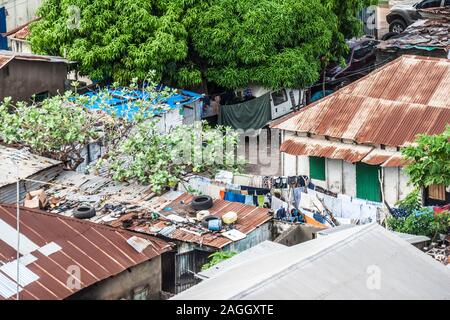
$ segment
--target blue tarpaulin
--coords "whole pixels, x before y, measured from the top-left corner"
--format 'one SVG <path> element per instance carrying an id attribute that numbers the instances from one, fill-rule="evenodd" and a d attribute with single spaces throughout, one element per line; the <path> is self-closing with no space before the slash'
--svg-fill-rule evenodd
<path id="1" fill-rule="evenodd" d="M 110 107 L 112 107 L 118 116 L 122 118 L 126 113 L 131 120 L 133 115 L 139 108 L 133 101 L 141 100 L 148 101 L 150 97 L 149 93 L 141 90 L 133 90 L 121 88 L 117 89 L 108 89 L 108 99 L 106 99 L 97 91 L 87 93 L 83 96 L 91 97 L 90 101 L 84 106 L 90 109 L 95 110 L 102 109 L 101 104 L 106 104 Z M 153 115 L 158 115 L 165 112 L 167 112 L 156 106 L 161 106 L 162 104 L 170 110 L 192 103 L 201 99 L 203 95 L 185 90 L 176 90 L 175 93 L 168 98 L 161 101 L 155 98 L 153 104 L 156 108 L 152 111 Z"/>

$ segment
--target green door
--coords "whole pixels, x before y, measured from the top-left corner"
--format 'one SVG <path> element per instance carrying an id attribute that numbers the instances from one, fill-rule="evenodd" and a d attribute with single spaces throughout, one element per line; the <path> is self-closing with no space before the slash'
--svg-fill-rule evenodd
<path id="1" fill-rule="evenodd" d="M 378 202 L 381 202 L 381 190 L 379 181 L 378 177 L 378 173 L 380 169 L 379 166 L 375 166 L 362 163 L 356 163 L 356 180 L 357 198 Z"/>

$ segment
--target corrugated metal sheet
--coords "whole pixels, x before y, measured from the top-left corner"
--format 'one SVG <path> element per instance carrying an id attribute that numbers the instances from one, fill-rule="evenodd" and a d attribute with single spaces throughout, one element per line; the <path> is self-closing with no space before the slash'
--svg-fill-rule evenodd
<path id="1" fill-rule="evenodd" d="M 208 269 L 199 273 L 200 277 L 208 278 L 212 278 L 229 269 L 234 268 L 239 265 L 252 260 L 259 257 L 262 257 L 270 253 L 276 252 L 286 247 L 284 245 L 270 241 L 264 241 L 230 258 L 222 261 Z"/>
<path id="2" fill-rule="evenodd" d="M 282 143 L 280 151 L 293 155 L 304 155 L 329 158 L 342 160 L 353 163 L 360 161 L 372 151 L 372 147 L 354 145 L 320 139 L 316 139 L 305 137 L 296 137 L 288 139 Z"/>
<path id="3" fill-rule="evenodd" d="M 328 158 L 342 160 L 352 163 L 358 162 L 360 161 L 372 165 L 381 165 L 387 167 L 398 166 L 402 166 L 407 163 L 402 157 L 400 152 L 384 150 L 362 145 L 348 144 L 339 142 L 320 139 L 316 139 L 307 137 L 290 137 L 281 144 L 280 151 L 296 156 L 303 155 Z"/>
<path id="4" fill-rule="evenodd" d="M 379 144 L 397 147 L 403 146 L 407 142 L 413 142 L 417 134 L 438 134 L 444 131 L 446 124 L 450 123 L 450 100 L 447 95 L 450 90 L 450 61 L 446 59 L 412 56 L 405 55 L 331 95 L 309 106 L 278 121 L 272 123 L 271 127 L 283 130 L 306 133 L 342 139 L 348 139 L 361 144 Z"/>
<path id="5" fill-rule="evenodd" d="M 7 65 L 13 58 L 13 57 L 8 56 L 0 55 L 0 69 Z"/>
<path id="6" fill-rule="evenodd" d="M 149 217 L 136 218 L 136 214 L 132 213 L 123 216 L 119 219 L 108 223 L 109 225 L 117 227 L 122 226 L 124 221 L 131 221 L 131 225 L 127 226 L 126 229 L 155 235 L 160 234 L 171 239 L 184 242 L 194 243 L 220 249 L 233 242 L 231 240 L 223 236 L 218 232 L 211 232 L 200 226 L 200 222 L 195 225 L 191 223 L 184 224 L 182 223 L 174 223 L 161 218 L 155 220 Z M 249 234 L 257 228 L 272 219 L 268 209 L 256 207 L 234 202 L 230 202 L 222 200 L 214 200 L 214 204 L 212 208 L 208 209 L 211 215 L 220 217 L 229 212 L 233 211 L 237 213 L 238 219 L 235 225 L 236 229 L 245 234 Z M 194 196 L 187 194 L 183 194 L 168 205 L 172 209 L 169 211 L 162 210 L 161 214 L 166 215 L 178 213 L 181 215 L 186 214 L 186 210 Z M 175 226 L 175 228 L 168 228 L 171 226 Z"/>
<path id="7" fill-rule="evenodd" d="M 17 176 L 17 171 L 16 164 L 19 168 L 19 178 L 22 179 L 27 178 L 41 171 L 61 164 L 61 162 L 53 159 L 46 158 L 29 153 L 20 152 L 19 150 L 2 146 L 0 146 L 0 171 L 2 174 L 0 180 L 0 187 L 2 187 L 16 182 Z M 20 156 L 15 156 L 20 153 Z"/>
<path id="8" fill-rule="evenodd" d="M 18 166 L 19 179 L 31 179 L 31 180 L 47 182 L 54 178 L 59 173 L 63 171 L 62 162 L 42 157 L 29 153 L 23 153 L 22 151 L 18 157 L 19 150 L 2 146 L 0 146 L 0 170 L 1 174 L 0 179 L 0 203 L 12 204 L 16 202 L 16 186 L 17 172 L 16 163 Z M 19 184 L 20 196 L 20 200 L 25 197 L 26 192 L 41 188 L 43 184 L 36 182 L 22 180 Z"/>
<path id="9" fill-rule="evenodd" d="M 80 271 L 80 281 L 81 289 L 107 278 L 115 275 L 131 267 L 151 259 L 171 249 L 171 245 L 167 242 L 147 235 L 137 235 L 152 244 L 139 253 L 126 241 L 137 234 L 131 232 L 76 219 L 43 213 L 39 211 L 21 208 L 20 232 L 40 248 L 48 248 L 48 243 L 54 243 L 50 251 L 44 250 L 47 255 L 41 253 L 38 249 L 32 252 L 36 259 L 21 267 L 23 279 L 24 288 L 21 292 L 21 299 L 63 299 L 80 290 L 69 286 L 72 273 L 71 268 L 78 267 Z M 15 264 L 16 252 L 11 246 L 0 240 L 0 261 L 3 265 L 0 272 L 0 300 L 6 298 L 15 299 L 16 287 L 14 271 L 11 267 L 4 273 L 6 266 Z M 14 228 L 16 223 L 16 207 L 1 205 L 0 210 L 0 220 Z M 57 250 L 58 245 L 61 249 Z"/>
<path id="10" fill-rule="evenodd" d="M 365 158 L 360 161 L 372 165 L 380 165 L 384 167 L 400 167 L 405 165 L 409 163 L 408 161 L 403 158 L 401 152 L 385 150 L 383 149 L 373 149 Z"/>
<path id="11" fill-rule="evenodd" d="M 406 28 L 406 30 L 399 35 L 386 41 L 382 41 L 378 47 L 378 49 L 391 51 L 415 49 L 432 50 L 440 50 L 445 51 L 450 46 L 449 42 L 450 17 L 438 19 L 421 19 Z"/>
<path id="12" fill-rule="evenodd" d="M 61 57 L 56 56 L 38 55 L 30 53 L 15 52 L 6 50 L 0 50 L 0 57 L 5 57 L 13 59 L 29 61 L 38 61 L 55 63 L 59 63 L 70 64 L 75 63 Z"/>
<path id="13" fill-rule="evenodd" d="M 283 248 L 277 251 L 248 261 L 204 281 L 173 298 L 177 300 L 222 300 L 227 299 L 248 300 L 357 300 L 364 299 L 375 300 L 412 299 L 416 300 L 429 299 L 450 299 L 450 269 L 433 259 L 393 233 L 375 223 L 362 226 L 358 226 L 315 239 L 295 246 Z"/>

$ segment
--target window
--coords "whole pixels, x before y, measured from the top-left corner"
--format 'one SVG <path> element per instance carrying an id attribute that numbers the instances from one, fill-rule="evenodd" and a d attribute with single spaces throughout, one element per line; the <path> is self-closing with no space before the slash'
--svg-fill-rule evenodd
<path id="1" fill-rule="evenodd" d="M 309 157 L 310 171 L 310 178 L 313 179 L 324 181 L 326 180 L 325 162 L 325 158 L 317 157 Z"/>
<path id="2" fill-rule="evenodd" d="M 274 92 L 271 94 L 274 105 L 277 106 L 288 101 L 288 97 L 286 92 L 287 91 L 283 89 L 275 92 Z"/>
<path id="3" fill-rule="evenodd" d="M 450 6 L 450 0 L 446 0 L 444 6 Z"/>
<path id="4" fill-rule="evenodd" d="M 381 189 L 379 179 L 379 166 L 375 166 L 362 163 L 356 163 L 356 180 L 357 198 L 367 200 L 378 202 L 381 202 Z"/>
<path id="5" fill-rule="evenodd" d="M 366 42 L 360 47 L 356 49 L 355 49 L 353 58 L 358 60 L 363 58 L 370 54 L 374 49 L 374 47 L 370 42 Z"/>
<path id="6" fill-rule="evenodd" d="M 37 102 L 41 102 L 47 98 L 49 97 L 49 93 L 50 92 L 47 91 L 39 93 L 34 96 L 34 101 Z"/>
<path id="7" fill-rule="evenodd" d="M 440 7 L 441 5 L 441 1 L 443 0 L 426 0 L 424 1 L 418 5 L 418 8 L 421 9 L 431 8 L 436 7 Z"/>
<path id="8" fill-rule="evenodd" d="M 133 300 L 148 300 L 149 294 L 149 287 L 147 286 L 142 286 L 144 287 L 139 287 L 134 289 L 133 292 Z"/>

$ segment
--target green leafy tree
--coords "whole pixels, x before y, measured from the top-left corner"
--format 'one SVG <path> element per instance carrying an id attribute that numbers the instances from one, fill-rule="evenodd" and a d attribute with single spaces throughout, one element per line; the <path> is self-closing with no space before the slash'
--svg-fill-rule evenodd
<path id="1" fill-rule="evenodd" d="M 25 147 L 29 148 L 31 152 L 66 162 L 70 168 L 74 169 L 84 161 L 81 155 L 82 148 L 99 137 L 94 125 L 99 119 L 95 114 L 85 111 L 87 110 L 71 102 L 72 93 L 69 92 L 64 95 L 60 95 L 47 99 L 41 104 L 34 103 L 30 105 L 22 102 L 15 104 L 11 103 L 11 98 L 6 98 L 0 105 L 0 143 L 8 145 Z"/>
<path id="2" fill-rule="evenodd" d="M 450 215 L 449 211 L 438 214 L 434 214 L 433 209 L 423 208 L 405 217 L 398 218 L 391 216 L 387 219 L 387 225 L 393 230 L 399 232 L 417 235 L 422 235 L 430 237 L 434 241 L 440 233 L 447 234 L 450 230 Z"/>
<path id="3" fill-rule="evenodd" d="M 203 271 L 207 270 L 215 265 L 236 255 L 237 253 L 235 252 L 223 251 L 219 251 L 212 254 L 208 257 L 210 261 L 202 266 L 202 271 Z"/>
<path id="4" fill-rule="evenodd" d="M 55 55 L 65 55 L 70 59 L 80 61 L 80 72 L 96 80 L 108 78 L 125 84 L 135 77 L 143 78 L 147 70 L 152 69 L 169 84 L 179 86 L 202 85 L 206 92 L 208 82 L 232 89 L 246 85 L 251 82 L 271 88 L 291 87 L 298 88 L 310 85 L 318 79 L 324 60 L 339 60 L 346 51 L 345 39 L 357 35 L 362 25 L 355 17 L 359 9 L 371 2 L 367 0 L 156 0 L 45 0 L 38 13 L 41 18 L 31 26 L 31 41 L 34 52 Z"/>
<path id="5" fill-rule="evenodd" d="M 424 207 L 422 207 L 420 199 L 420 193 L 418 188 L 416 188 L 404 199 L 397 203 L 398 207 L 406 211 L 407 215 L 401 217 L 389 216 L 387 219 L 387 225 L 392 230 L 404 233 L 427 236 L 434 240 L 436 239 L 439 233 L 446 234 L 450 231 L 450 212 L 445 212 L 438 214 L 434 213 L 433 209 Z"/>
<path id="6" fill-rule="evenodd" d="M 450 186 L 450 125 L 447 125 L 445 131 L 441 134 L 429 136 L 430 135 L 419 135 L 414 144 L 408 146 L 402 149 L 402 153 L 405 158 L 412 162 L 405 169 L 410 178 L 410 182 L 416 186 L 421 187 L 427 187 L 436 184 L 443 184 L 446 186 Z"/>
<path id="7" fill-rule="evenodd" d="M 83 162 L 82 149 L 90 143 L 102 140 L 104 154 L 95 166 L 95 169 L 106 168 L 115 181 L 133 181 L 151 185 L 154 192 L 161 192 L 166 186 L 173 187 L 187 175 L 194 173 L 208 173 L 212 175 L 221 169 L 238 171 L 243 163 L 240 159 L 235 160 L 235 151 L 238 141 L 238 134 L 230 129 L 220 126 L 214 129 L 205 123 L 199 123 L 190 126 L 182 125 L 176 127 L 166 134 L 161 134 L 158 128 L 159 118 L 154 116 L 155 111 L 167 111 L 165 100 L 174 94 L 173 89 L 159 88 L 153 80 L 155 73 L 149 73 L 146 82 L 146 86 L 139 86 L 136 79 L 126 88 L 119 88 L 124 95 L 130 95 L 137 90 L 143 90 L 142 95 L 149 98 L 131 100 L 122 108 L 119 115 L 107 102 L 112 98 L 108 90 L 101 90 L 92 98 L 71 91 L 45 100 L 41 103 L 28 105 L 22 102 L 13 105 L 10 99 L 6 99 L 0 106 L 0 143 L 12 146 L 24 146 L 29 148 L 31 152 L 63 161 L 73 171 Z M 92 104 L 98 109 L 93 111 L 85 107 Z"/>
<path id="8" fill-rule="evenodd" d="M 238 142 L 238 134 L 220 126 L 213 129 L 205 123 L 199 123 L 193 126 L 181 125 L 176 127 L 170 132 L 166 134 L 159 134 L 156 120 L 143 122 L 136 126 L 129 136 L 120 142 L 117 147 L 113 149 L 97 164 L 96 168 L 108 168 L 114 180 L 121 181 L 136 181 L 143 184 L 150 184 L 154 192 L 160 193 L 164 187 L 175 187 L 186 176 L 193 173 L 200 173 L 214 175 L 219 169 L 238 170 L 242 168 L 242 162 L 235 161 L 234 152 Z"/>

